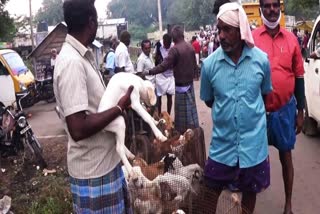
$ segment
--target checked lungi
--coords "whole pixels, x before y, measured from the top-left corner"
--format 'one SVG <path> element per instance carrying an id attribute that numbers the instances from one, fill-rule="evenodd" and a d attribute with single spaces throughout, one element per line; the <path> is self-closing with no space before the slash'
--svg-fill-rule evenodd
<path id="1" fill-rule="evenodd" d="M 199 127 L 198 117 L 195 98 L 194 89 L 193 85 L 192 83 L 189 89 L 189 90 L 183 93 L 178 93 L 180 92 L 176 91 L 175 98 L 175 118 L 174 122 L 175 128 L 178 131 L 182 134 L 183 133 L 189 128 L 193 129 Z"/>
<path id="2" fill-rule="evenodd" d="M 110 172 L 106 175 L 98 178 L 88 179 L 76 179 L 70 176 L 71 189 L 73 200 L 73 209 L 75 213 L 82 214 L 115 214 L 132 213 L 127 186 L 122 169 L 120 163 Z"/>

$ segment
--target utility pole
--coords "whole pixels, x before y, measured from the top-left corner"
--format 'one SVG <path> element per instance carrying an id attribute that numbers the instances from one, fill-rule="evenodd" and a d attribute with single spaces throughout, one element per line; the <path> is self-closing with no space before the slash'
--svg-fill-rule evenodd
<path id="1" fill-rule="evenodd" d="M 31 36 L 32 48 L 33 50 L 35 45 L 34 44 L 33 26 L 32 21 L 33 21 L 32 10 L 32 5 L 31 1 L 33 0 L 29 0 L 29 11 L 30 15 L 29 20 L 30 28 Z"/>
<path id="2" fill-rule="evenodd" d="M 162 26 L 162 20 L 161 5 L 161 0 L 157 0 L 158 6 L 158 16 L 159 26 L 159 30 L 160 38 L 162 38 L 163 31 Z"/>

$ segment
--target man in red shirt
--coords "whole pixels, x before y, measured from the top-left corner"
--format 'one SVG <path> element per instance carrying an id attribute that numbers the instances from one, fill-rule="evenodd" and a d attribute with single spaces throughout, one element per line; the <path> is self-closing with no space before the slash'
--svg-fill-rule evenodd
<path id="1" fill-rule="evenodd" d="M 302 58 L 299 45 L 295 36 L 290 32 L 280 27 L 279 23 L 281 17 L 280 0 L 260 0 L 260 7 L 261 15 L 264 25 L 253 32 L 255 45 L 267 53 L 270 61 L 272 73 L 272 80 L 273 92 L 267 95 L 265 100 L 268 124 L 268 136 L 269 144 L 274 145 L 279 151 L 280 160 L 282 165 L 283 177 L 286 197 L 285 202 L 284 213 L 288 214 L 292 213 L 292 208 L 291 203 L 294 171 L 293 167 L 291 150 L 293 149 L 296 139 L 296 135 L 301 132 L 303 121 L 304 97 L 304 81 L 303 77 L 304 73 Z"/>
<path id="2" fill-rule="evenodd" d="M 195 35 L 194 37 L 193 35 L 192 40 L 191 42 L 195 52 L 197 65 L 199 65 L 199 61 L 201 49 L 200 43 L 197 41 L 197 37 Z"/>

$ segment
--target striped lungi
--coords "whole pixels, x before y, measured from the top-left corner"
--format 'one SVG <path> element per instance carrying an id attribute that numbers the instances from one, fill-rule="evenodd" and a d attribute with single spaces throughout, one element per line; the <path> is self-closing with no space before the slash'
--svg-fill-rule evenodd
<path id="1" fill-rule="evenodd" d="M 110 214 L 115 214 L 132 213 L 127 186 L 122 169 L 120 163 L 110 172 L 106 175 L 98 178 L 88 179 L 77 179 L 70 176 L 71 189 L 73 200 L 73 209 L 75 213 L 84 214 Z"/>
<path id="2" fill-rule="evenodd" d="M 189 128 L 195 128 L 199 127 L 198 117 L 196 104 L 193 84 L 192 84 L 188 91 L 184 93 L 180 93 L 176 91 L 175 98 L 175 118 L 174 122 L 175 128 L 178 131 L 182 134 L 183 133 Z"/>

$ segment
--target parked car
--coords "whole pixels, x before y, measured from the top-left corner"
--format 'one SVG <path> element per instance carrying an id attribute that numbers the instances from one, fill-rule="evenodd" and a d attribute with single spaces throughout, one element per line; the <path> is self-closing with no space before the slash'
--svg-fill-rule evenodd
<path id="1" fill-rule="evenodd" d="M 13 81 L 8 71 L 0 61 L 0 103 L 1 103 L 5 106 L 13 105 L 14 102 L 15 104 L 16 99 Z"/>
<path id="2" fill-rule="evenodd" d="M 313 59 L 309 57 L 311 53 L 315 51 L 320 45 L 320 16 L 318 16 L 314 25 L 310 38 L 308 45 L 308 55 L 305 60 L 304 64 L 305 74 L 304 76 L 305 80 L 305 88 L 306 104 L 305 123 L 303 128 L 303 132 L 307 135 L 316 135 L 319 133 L 318 126 L 320 123 L 320 72 L 319 74 L 320 66 L 320 59 Z"/>
<path id="3" fill-rule="evenodd" d="M 29 93 L 28 88 L 31 86 L 35 84 L 35 79 L 33 74 L 32 73 L 25 64 L 19 54 L 13 50 L 9 49 L 3 49 L 1 50 L 0 51 L 0 63 L 11 77 L 14 84 L 14 88 L 16 97 L 17 100 Z M 32 96 L 31 96 L 24 98 L 22 105 L 25 107 L 33 105 L 33 100 Z"/>

